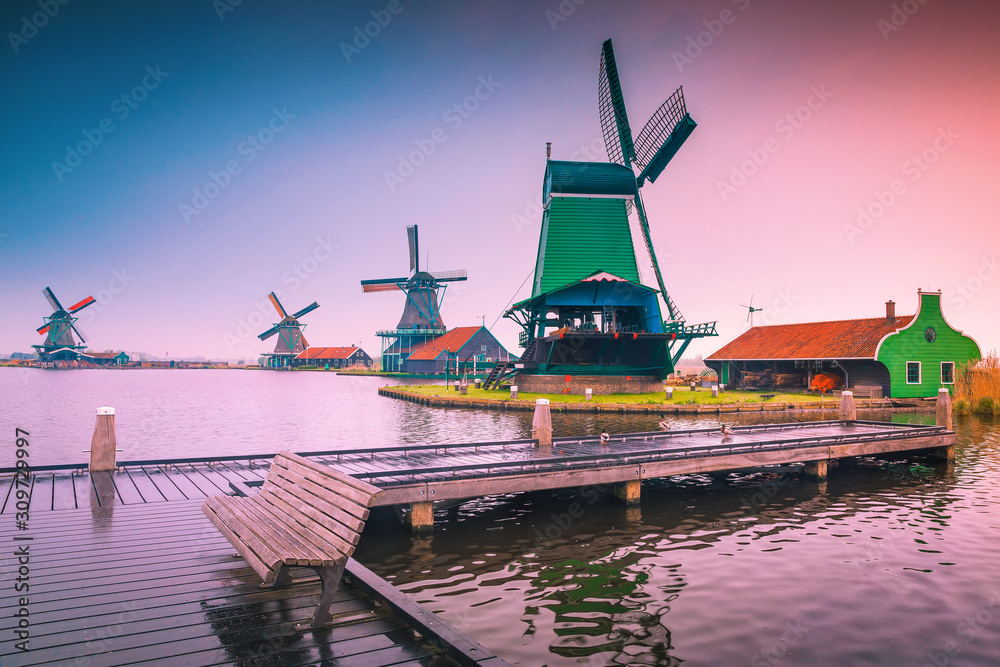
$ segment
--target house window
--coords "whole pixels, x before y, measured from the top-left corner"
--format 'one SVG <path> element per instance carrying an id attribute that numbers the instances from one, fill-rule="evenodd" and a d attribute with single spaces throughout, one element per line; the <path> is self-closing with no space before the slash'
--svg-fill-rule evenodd
<path id="1" fill-rule="evenodd" d="M 954 384 L 954 370 L 955 362 L 941 362 L 941 384 Z"/>
<path id="2" fill-rule="evenodd" d="M 921 384 L 921 362 L 906 362 L 906 380 L 907 384 Z"/>

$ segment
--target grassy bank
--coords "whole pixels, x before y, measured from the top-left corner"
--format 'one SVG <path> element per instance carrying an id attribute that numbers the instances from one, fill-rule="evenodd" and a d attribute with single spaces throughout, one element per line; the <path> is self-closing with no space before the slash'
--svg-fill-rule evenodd
<path id="1" fill-rule="evenodd" d="M 980 363 L 971 362 L 960 367 L 956 374 L 954 390 L 954 409 L 957 414 L 966 414 L 975 413 L 989 416 L 1000 415 L 1000 360 L 995 351 L 990 353 Z"/>
<path id="2" fill-rule="evenodd" d="M 712 398 L 710 390 L 701 388 L 693 392 L 686 388 L 677 387 L 674 392 L 674 397 L 668 401 L 663 392 L 638 394 L 595 395 L 591 402 L 599 404 L 634 405 L 717 405 L 767 403 L 796 403 L 811 402 L 820 403 L 820 395 L 779 393 L 766 400 L 761 397 L 764 392 L 733 390 L 720 393 L 719 398 Z M 461 396 L 457 392 L 442 385 L 406 386 L 406 391 L 423 395 L 471 400 L 478 399 L 504 400 L 509 398 L 509 391 L 505 389 L 487 391 L 469 386 L 467 396 Z M 584 403 L 586 398 L 582 395 L 542 394 L 519 392 L 518 399 L 524 401 L 533 401 L 539 398 L 549 399 L 553 403 Z M 835 398 L 828 396 L 823 402 L 832 406 L 838 405 Z"/>

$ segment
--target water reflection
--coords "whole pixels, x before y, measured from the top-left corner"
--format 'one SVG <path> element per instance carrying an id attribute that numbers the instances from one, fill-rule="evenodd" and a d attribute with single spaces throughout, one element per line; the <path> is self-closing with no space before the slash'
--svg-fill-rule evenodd
<path id="1" fill-rule="evenodd" d="M 958 462 L 949 464 L 916 455 L 841 461 L 825 483 L 807 480 L 796 472 L 693 475 L 643 483 L 641 508 L 630 509 L 614 504 L 610 489 L 584 489 L 483 498 L 435 514 L 436 533 L 415 545 L 391 514 L 378 512 L 370 522 L 355 557 L 513 663 L 528 664 L 673 664 L 678 662 L 748 664 L 752 659 L 771 660 L 773 647 L 798 661 L 831 664 L 855 664 L 879 654 L 882 664 L 921 660 L 928 637 L 916 625 L 944 633 L 961 621 L 940 598 L 968 599 L 1000 570 L 979 544 L 970 558 L 968 543 L 981 542 L 981 534 L 970 534 L 964 512 L 977 488 L 994 520 L 1000 511 L 997 491 L 982 489 L 987 463 L 997 469 L 997 452 L 973 434 L 995 443 L 995 423 L 962 429 Z M 998 658 L 998 647 L 982 645 L 969 653 Z M 808 626 L 792 644 L 781 644 L 780 637 Z M 954 579 L 957 572 L 979 584 Z"/>

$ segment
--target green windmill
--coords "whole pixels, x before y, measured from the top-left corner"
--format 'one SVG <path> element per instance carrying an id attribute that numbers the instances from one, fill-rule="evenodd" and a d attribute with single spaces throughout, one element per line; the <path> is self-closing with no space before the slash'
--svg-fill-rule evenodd
<path id="1" fill-rule="evenodd" d="M 85 341 L 83 336 L 75 326 L 77 319 L 74 315 L 95 302 L 94 296 L 89 296 L 68 308 L 64 308 L 50 288 L 46 287 L 42 292 L 53 309 L 53 313 L 44 319 L 45 324 L 37 329 L 38 333 L 46 336 L 44 344 L 32 346 L 37 352 L 41 361 L 62 360 L 75 360 L 85 348 Z M 80 338 L 80 345 L 74 338 L 74 333 Z"/>
<path id="2" fill-rule="evenodd" d="M 696 338 L 716 335 L 714 322 L 689 326 L 668 293 L 652 243 L 649 224 L 639 191 L 645 184 L 655 182 L 696 126 L 686 108 L 682 87 L 667 98 L 633 140 L 625 106 L 611 40 L 603 43 L 598 92 L 600 119 L 610 163 L 556 161 L 548 150 L 543 188 L 543 217 L 531 297 L 512 306 L 504 315 L 524 327 L 519 340 L 525 351 L 517 365 L 517 385 L 524 391 L 558 388 L 548 376 L 565 375 L 567 383 L 577 376 L 623 376 L 630 384 L 608 382 L 627 391 L 649 391 L 673 370 L 689 343 Z M 629 219 L 633 207 L 656 278 L 658 290 L 641 283 Z M 669 317 L 664 321 L 658 295 L 663 299 Z"/>

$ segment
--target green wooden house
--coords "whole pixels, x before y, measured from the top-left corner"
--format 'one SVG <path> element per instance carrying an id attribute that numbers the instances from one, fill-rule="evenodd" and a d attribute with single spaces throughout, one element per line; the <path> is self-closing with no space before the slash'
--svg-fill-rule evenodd
<path id="1" fill-rule="evenodd" d="M 769 370 L 772 377 L 801 378 L 800 386 L 807 386 L 814 373 L 824 372 L 838 375 L 847 389 L 881 387 L 884 396 L 907 398 L 936 396 L 940 388 L 953 386 L 958 366 L 982 357 L 981 350 L 975 340 L 952 327 L 946 320 L 941 309 L 941 292 L 918 291 L 917 311 L 914 315 L 895 316 L 895 302 L 886 302 L 886 317 L 754 327 L 705 359 L 706 364 L 717 371 L 721 382 L 729 386 L 741 386 L 746 373 L 759 374 Z"/>

